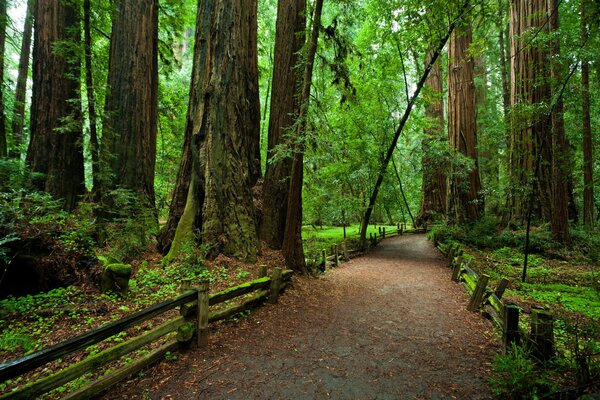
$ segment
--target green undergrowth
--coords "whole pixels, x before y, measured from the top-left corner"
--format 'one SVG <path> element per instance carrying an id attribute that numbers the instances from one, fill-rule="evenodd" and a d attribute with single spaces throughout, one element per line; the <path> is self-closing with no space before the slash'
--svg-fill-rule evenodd
<path id="1" fill-rule="evenodd" d="M 525 282 L 521 282 L 523 271 L 525 230 L 514 231 L 498 229 L 498 220 L 487 218 L 472 226 L 446 225 L 437 225 L 429 235 L 446 244 L 457 243 L 464 251 L 463 259 L 479 274 L 490 275 L 490 287 L 495 287 L 501 279 L 509 279 L 509 286 L 502 300 L 521 306 L 520 330 L 530 332 L 530 313 L 532 308 L 540 308 L 550 311 L 554 316 L 554 332 L 556 357 L 547 363 L 541 363 L 532 357 L 525 348 L 514 348 L 505 355 L 499 356 L 493 364 L 492 387 L 499 397 L 510 399 L 553 398 L 557 393 L 576 388 L 567 398 L 573 398 L 591 388 L 600 389 L 594 382 L 600 382 L 600 268 L 599 264 L 600 236 L 597 232 L 588 232 L 578 229 L 571 229 L 573 244 L 566 246 L 552 241 L 548 226 L 537 227 L 531 230 L 531 245 Z"/>

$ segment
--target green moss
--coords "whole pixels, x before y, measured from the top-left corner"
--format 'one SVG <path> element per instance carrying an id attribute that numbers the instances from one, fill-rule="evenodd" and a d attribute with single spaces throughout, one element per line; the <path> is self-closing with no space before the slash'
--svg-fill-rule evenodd
<path id="1" fill-rule="evenodd" d="M 105 270 L 110 270 L 116 274 L 120 276 L 130 276 L 132 271 L 132 267 L 130 264 L 126 264 L 114 263 L 115 264 L 106 265 Z"/>

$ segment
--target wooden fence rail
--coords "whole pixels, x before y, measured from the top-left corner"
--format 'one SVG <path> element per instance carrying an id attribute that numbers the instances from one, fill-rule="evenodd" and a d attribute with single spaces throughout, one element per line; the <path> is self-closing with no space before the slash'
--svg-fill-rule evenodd
<path id="1" fill-rule="evenodd" d="M 553 325 L 553 315 L 541 310 L 532 310 L 531 333 L 523 332 L 519 327 L 519 321 L 521 310 L 518 306 L 505 304 L 501 299 L 509 283 L 507 279 L 502 279 L 495 290 L 488 286 L 489 277 L 485 275 L 479 276 L 464 260 L 462 251 L 458 245 L 454 244 L 442 245 L 434 236 L 434 243 L 438 243 L 438 249 L 447 257 L 448 265 L 453 271 L 452 280 L 461 283 L 467 293 L 471 296 L 468 307 L 472 311 L 482 310 L 502 333 L 504 352 L 514 344 L 526 344 L 531 347 L 538 358 L 545 360 L 551 358 L 554 352 Z"/>
<path id="2" fill-rule="evenodd" d="M 11 361 L 0 364 L 0 382 L 14 378 L 64 356 L 86 348 L 167 311 L 180 307 L 180 316 L 165 322 L 157 327 L 70 365 L 63 369 L 17 388 L 10 392 L 0 395 L 0 399 L 30 399 L 50 391 L 101 367 L 172 333 L 178 332 L 175 338 L 168 338 L 164 344 L 135 361 L 73 393 L 68 394 L 67 399 L 85 399 L 100 393 L 121 380 L 140 370 L 183 345 L 188 345 L 195 334 L 198 346 L 205 347 L 208 343 L 208 324 L 225 319 L 254 307 L 269 299 L 274 302 L 291 279 L 292 271 L 275 268 L 271 277 L 264 277 L 212 294 L 208 293 L 208 281 L 201 281 L 197 288 L 192 289 L 177 297 L 152 306 L 121 319 L 107 324 L 30 355 Z M 247 298 L 222 310 L 209 311 L 209 306 L 215 306 L 242 296 L 253 294 Z M 266 268 L 261 268 L 261 274 L 266 273 Z"/>

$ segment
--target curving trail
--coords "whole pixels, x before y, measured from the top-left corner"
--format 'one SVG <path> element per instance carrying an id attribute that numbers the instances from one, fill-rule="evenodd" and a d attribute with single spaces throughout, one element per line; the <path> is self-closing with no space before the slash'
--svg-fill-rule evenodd
<path id="1" fill-rule="evenodd" d="M 112 390 L 105 399 L 354 399 L 493 399 L 486 382 L 489 364 L 499 349 L 491 325 L 477 314 L 466 311 L 468 299 L 461 287 L 450 281 L 450 270 L 424 235 L 408 235 L 385 240 L 370 254 L 353 260 L 319 279 L 294 278 L 295 284 L 281 297 L 278 306 L 266 305 L 241 321 L 211 332 L 210 347 L 206 352 L 192 350 L 179 356 L 177 362 L 164 362 L 147 371 L 144 376 L 133 379 Z"/>

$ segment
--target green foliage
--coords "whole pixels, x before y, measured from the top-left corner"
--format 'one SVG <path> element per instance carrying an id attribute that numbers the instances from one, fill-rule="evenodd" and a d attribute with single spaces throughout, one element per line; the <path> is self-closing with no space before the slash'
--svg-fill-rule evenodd
<path id="1" fill-rule="evenodd" d="M 523 400 L 538 399 L 555 391 L 552 380 L 547 372 L 542 368 L 531 358 L 529 353 L 521 347 L 514 345 L 507 350 L 507 355 L 498 355 L 495 360 L 492 366 L 492 371 L 493 375 L 490 379 L 490 384 L 495 395 L 508 400 Z"/>
<path id="2" fill-rule="evenodd" d="M 528 298 L 540 303 L 552 305 L 553 308 L 562 307 L 572 312 L 580 314 L 595 319 L 600 319 L 600 293 L 593 288 L 587 287 L 579 287 L 562 284 L 538 284 L 522 283 L 518 292 L 514 291 L 507 292 L 512 296 L 520 298 Z"/>

